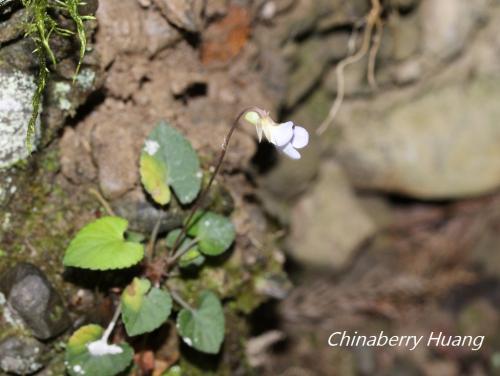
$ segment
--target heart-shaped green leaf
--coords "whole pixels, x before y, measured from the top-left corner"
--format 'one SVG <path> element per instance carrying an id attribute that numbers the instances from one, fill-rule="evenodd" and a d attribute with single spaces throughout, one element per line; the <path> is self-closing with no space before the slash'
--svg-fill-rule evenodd
<path id="1" fill-rule="evenodd" d="M 109 345 L 101 341 L 103 332 L 103 328 L 97 325 L 87 325 L 77 330 L 70 338 L 66 348 L 65 358 L 65 362 L 68 373 L 72 376 L 92 375 L 109 376 L 113 376 L 125 370 L 130 364 L 133 358 L 133 351 L 131 347 L 126 344 L 114 345 Z M 92 353 L 92 344 L 99 344 L 98 353 Z"/>
<path id="2" fill-rule="evenodd" d="M 144 152 L 165 165 L 168 171 L 167 182 L 173 189 L 177 197 L 182 204 L 187 204 L 192 202 L 197 196 L 201 187 L 202 174 L 198 157 L 188 140 L 180 133 L 175 129 L 171 127 L 164 122 L 160 122 L 151 133 L 145 143 Z"/>
<path id="3" fill-rule="evenodd" d="M 202 214 L 198 214 L 191 223 L 194 224 L 188 229 L 188 234 L 199 239 L 199 247 L 201 252 L 207 255 L 214 256 L 220 255 L 230 247 L 235 238 L 235 231 L 234 226 L 228 218 L 212 212 L 207 212 Z"/>
<path id="4" fill-rule="evenodd" d="M 125 219 L 118 217 L 104 217 L 88 224 L 78 232 L 66 251 L 63 262 L 65 266 L 84 268 L 94 270 L 102 270 L 126 268 L 138 263 L 144 257 L 144 248 L 142 244 L 124 241 L 124 233 L 129 223 Z"/>
<path id="5" fill-rule="evenodd" d="M 219 352 L 224 339 L 225 323 L 223 309 L 219 299 L 213 292 L 208 291 L 204 291 L 200 296 L 197 309 L 189 309 L 183 308 L 179 313 L 177 319 L 177 327 L 182 338 L 187 345 L 205 353 L 214 354 Z"/>
<path id="6" fill-rule="evenodd" d="M 121 296 L 122 308 L 122 317 L 128 336 L 134 336 L 153 331 L 163 324 L 170 315 L 172 306 L 172 300 L 169 293 L 155 287 L 151 288 L 151 284 L 149 280 L 145 279 L 134 278 L 133 282 L 125 289 Z"/>
<path id="7" fill-rule="evenodd" d="M 167 175 L 168 177 L 167 167 L 163 161 L 150 155 L 144 150 L 141 155 L 140 164 L 140 169 L 141 181 L 145 189 L 158 204 L 163 205 L 167 204 L 170 200 L 171 197 L 170 190 L 167 184 Z"/>

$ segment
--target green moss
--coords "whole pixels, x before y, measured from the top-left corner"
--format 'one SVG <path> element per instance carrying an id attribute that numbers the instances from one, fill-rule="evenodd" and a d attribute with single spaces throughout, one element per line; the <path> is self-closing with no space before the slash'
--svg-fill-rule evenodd
<path id="1" fill-rule="evenodd" d="M 6 254 L 0 258 L 0 273 L 18 262 L 30 262 L 42 268 L 57 289 L 68 297 L 72 295 L 74 287 L 62 280 L 63 265 L 61 261 L 65 250 L 72 236 L 83 221 L 89 220 L 94 217 L 99 205 L 93 197 L 85 193 L 79 194 L 75 191 L 69 193 L 62 188 L 56 178 L 59 167 L 57 148 L 53 144 L 39 155 L 35 162 L 28 167 L 23 169 L 16 168 L 12 173 L 13 184 L 18 188 L 16 195 L 12 197 L 7 205 L 0 210 L 0 226 L 5 225 L 8 230 L 0 232 L 0 247 Z"/>
<path id="2" fill-rule="evenodd" d="M 54 34 L 56 34 L 66 37 L 72 37 L 75 33 L 74 31 L 61 27 L 52 14 L 60 12 L 69 14 L 74 23 L 77 37 L 80 43 L 79 61 L 75 72 L 74 79 L 78 74 L 85 54 L 87 43 L 87 38 L 84 26 L 84 21 L 92 19 L 95 17 L 80 15 L 79 10 L 79 0 L 22 0 L 22 4 L 27 10 L 29 14 L 29 20 L 26 24 L 26 35 L 31 37 L 37 46 L 35 52 L 38 56 L 39 66 L 39 71 L 37 85 L 37 89 L 33 97 L 33 109 L 31 118 L 29 124 L 27 136 L 27 146 L 31 151 L 31 145 L 32 139 L 35 133 L 35 128 L 44 91 L 47 84 L 48 72 L 47 61 L 54 65 L 57 63 L 54 52 L 50 46 L 50 41 Z"/>
<path id="3" fill-rule="evenodd" d="M 59 171 L 60 167 L 60 162 L 58 150 L 59 149 L 53 148 L 52 149 L 48 149 L 45 154 L 43 159 L 41 161 L 43 171 L 44 170 L 49 173 L 55 173 Z M 59 187 L 57 186 L 53 189 L 58 189 Z"/>
<path id="4" fill-rule="evenodd" d="M 50 312 L 50 319 L 55 322 L 61 319 L 64 313 L 64 309 L 62 306 L 58 305 Z"/>

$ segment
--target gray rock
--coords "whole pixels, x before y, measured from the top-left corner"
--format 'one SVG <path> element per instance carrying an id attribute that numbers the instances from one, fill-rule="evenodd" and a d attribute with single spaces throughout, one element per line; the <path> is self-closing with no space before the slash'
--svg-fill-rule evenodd
<path id="1" fill-rule="evenodd" d="M 45 346 L 41 343 L 33 338 L 27 337 L 11 336 L 0 342 L 0 369 L 5 372 L 12 373 L 19 375 L 28 375 L 38 371 L 44 366 L 42 359 Z"/>
<path id="2" fill-rule="evenodd" d="M 365 213 L 357 201 L 340 167 L 335 162 L 326 162 L 321 169 L 319 180 L 310 193 L 302 198 L 293 210 L 292 217 L 292 231 L 290 243 L 290 250 L 297 259 L 311 265 L 339 269 L 347 265 L 351 260 L 358 247 L 374 233 L 375 227 L 371 220 Z"/>
<path id="3" fill-rule="evenodd" d="M 116 199 L 133 190 L 139 180 L 139 172 L 136 166 L 139 159 L 141 147 L 144 139 L 138 127 L 132 126 L 134 121 L 139 122 L 139 120 L 125 112 L 122 114 L 115 114 L 116 119 L 116 123 L 109 122 L 96 126 L 92 134 L 91 142 L 93 157 L 97 165 L 100 188 L 105 197 L 112 200 Z M 120 133 L 120 143 L 115 142 L 116 132 Z"/>
<path id="4" fill-rule="evenodd" d="M 99 29 L 96 35 L 97 42 L 96 47 L 101 57 L 102 66 L 107 67 L 122 53 L 130 53 L 147 54 L 151 55 L 157 52 L 165 46 L 172 44 L 181 39 L 180 33 L 172 26 L 168 25 L 166 20 L 159 15 L 153 14 L 159 11 L 151 9 L 145 13 L 138 1 L 107 0 L 100 2 L 96 15 L 99 23 Z M 136 17 L 128 17 L 132 14 L 136 15 Z M 158 20 L 159 16 L 162 20 Z"/>
<path id="5" fill-rule="evenodd" d="M 34 42 L 31 38 L 23 38 L 15 42 L 7 44 L 0 49 L 0 61 L 5 63 L 22 71 L 28 72 L 35 71 L 38 67 L 38 56 L 32 52 L 37 48 Z"/>
<path id="6" fill-rule="evenodd" d="M 0 43 L 4 44 L 5 43 L 16 39 L 24 35 L 25 32 L 24 23 L 28 21 L 27 12 L 24 8 L 13 13 L 12 16 L 3 22 L 0 22 Z"/>
<path id="7" fill-rule="evenodd" d="M 152 56 L 163 49 L 171 45 L 182 38 L 181 37 L 180 33 L 161 16 L 157 11 L 149 10 L 144 17 L 144 31 L 147 38 L 147 49 L 150 56 Z"/>
<path id="8" fill-rule="evenodd" d="M 296 1 L 294 5 L 280 21 L 278 26 L 279 30 L 276 31 L 277 39 L 284 42 L 306 34 L 311 33 L 316 30 L 320 32 L 330 30 L 337 27 L 348 25 L 352 20 L 360 18 L 364 16 L 368 10 L 369 4 L 363 0 L 354 0 L 347 2 L 340 0 L 317 0 L 315 1 Z"/>
<path id="9" fill-rule="evenodd" d="M 366 81 L 367 65 L 367 58 L 363 58 L 358 62 L 345 68 L 343 76 L 344 80 L 344 94 L 346 98 L 363 93 L 366 93 L 368 89 L 368 85 Z M 328 93 L 336 95 L 338 88 L 338 80 L 335 67 L 332 67 L 326 75 L 323 81 L 324 88 Z"/>
<path id="10" fill-rule="evenodd" d="M 469 38 L 479 22 L 487 16 L 490 0 L 423 0 L 419 10 L 422 24 L 423 40 L 423 53 L 427 55 L 444 59 L 457 54 L 463 50 Z"/>
<path id="11" fill-rule="evenodd" d="M 349 36 L 347 33 L 336 33 L 323 37 L 317 37 L 296 45 L 296 50 L 289 54 L 288 59 L 293 62 L 296 68 L 291 70 L 288 85 L 288 91 L 286 101 L 287 107 L 292 107 L 299 101 L 316 85 L 320 82 L 323 75 L 327 69 L 331 66 L 333 61 L 343 59 L 348 53 L 347 48 Z"/>
<path id="12" fill-rule="evenodd" d="M 16 0 L 2 0 L 4 1 L 0 2 L 0 15 L 5 15 L 11 13 L 14 9 L 17 2 Z"/>
<path id="13" fill-rule="evenodd" d="M 128 220 L 130 230 L 146 234 L 151 234 L 157 223 L 160 221 L 159 232 L 163 233 L 181 226 L 183 217 L 182 210 L 178 207 L 165 211 L 157 207 L 146 199 L 142 190 L 134 190 L 121 199 L 115 201 L 113 207 L 116 214 Z"/>
<path id="14" fill-rule="evenodd" d="M 17 162 L 26 158 L 29 154 L 26 145 L 26 137 L 28 125 L 32 112 L 32 96 L 36 89 L 35 78 L 30 74 L 17 70 L 0 66 L 0 169 L 8 167 Z M 34 143 L 35 145 L 39 137 L 35 137 Z M 38 120 L 36 130 L 40 129 Z"/>
<path id="15" fill-rule="evenodd" d="M 400 17 L 390 21 L 390 25 L 388 27 L 390 28 L 390 32 L 383 35 L 383 37 L 379 57 L 383 54 L 384 47 L 390 49 L 389 53 L 391 58 L 397 61 L 401 61 L 410 58 L 418 53 L 420 48 L 422 38 L 420 21 L 419 17 L 415 13 L 406 17 Z M 387 35 L 390 39 L 389 43 L 383 38 Z"/>
<path id="16" fill-rule="evenodd" d="M 21 263 L 1 275 L 0 282 L 0 291 L 5 295 L 9 308 L 22 319 L 23 323 L 30 329 L 36 338 L 44 340 L 54 337 L 66 330 L 70 324 L 70 319 L 59 295 L 43 273 L 43 272 L 33 265 L 28 263 Z"/>
<path id="17" fill-rule="evenodd" d="M 453 83 L 437 89 L 433 87 L 412 102 L 393 106 L 384 112 L 373 110 L 353 112 L 341 130 L 336 147 L 340 161 L 354 184 L 358 187 L 394 192 L 424 199 L 449 199 L 483 194 L 500 187 L 500 165 L 496 162 L 500 157 L 500 109 L 496 100 L 500 94 L 500 76 L 483 76 L 462 84 Z"/>
<path id="18" fill-rule="evenodd" d="M 422 77 L 424 70 L 425 65 L 423 64 L 421 59 L 417 58 L 411 58 L 407 60 L 398 64 L 392 69 L 391 73 L 391 77 L 394 82 L 400 85 L 404 85 L 412 83 L 416 81 Z"/>
<path id="19" fill-rule="evenodd" d="M 204 1 L 200 0 L 154 0 L 155 3 L 169 22 L 180 28 L 190 32 L 198 32 L 202 25 L 201 17 L 204 6 Z"/>
<path id="20" fill-rule="evenodd" d="M 164 233 L 181 226 L 185 217 L 189 213 L 179 203 L 174 196 L 170 202 L 167 210 L 163 209 L 147 198 L 142 187 L 133 190 L 121 198 L 113 201 L 113 208 L 117 215 L 127 219 L 129 222 L 129 229 L 144 234 L 151 234 L 159 220 L 160 222 L 159 229 L 159 233 Z M 227 189 L 219 185 L 214 185 L 210 193 L 200 205 L 201 208 L 210 207 L 211 210 L 228 216 L 234 210 L 234 202 L 232 197 Z"/>
<path id="21" fill-rule="evenodd" d="M 397 7 L 399 10 L 403 11 L 407 11 L 411 9 L 416 7 L 419 4 L 420 0 L 393 0 L 393 3 L 392 1 L 391 6 Z"/>

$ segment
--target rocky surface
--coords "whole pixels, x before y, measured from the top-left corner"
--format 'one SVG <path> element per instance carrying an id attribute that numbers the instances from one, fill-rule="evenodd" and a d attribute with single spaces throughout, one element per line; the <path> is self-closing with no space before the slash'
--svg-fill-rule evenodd
<path id="1" fill-rule="evenodd" d="M 422 28 L 422 53 L 430 57 L 441 59 L 446 59 L 454 56 L 461 52 L 465 47 L 469 39 L 476 30 L 479 23 L 484 22 L 487 16 L 489 8 L 492 2 L 488 0 L 423 0 L 419 9 Z"/>
<path id="2" fill-rule="evenodd" d="M 35 337 L 42 340 L 46 340 L 54 337 L 65 331 L 70 326 L 70 320 L 61 298 L 44 274 L 33 264 L 23 263 L 8 271 L 3 271 L 0 280 L 0 290 L 5 297 L 9 308 L 13 315 L 18 316 Z"/>
<path id="3" fill-rule="evenodd" d="M 337 144 L 339 159 L 355 185 L 359 187 L 383 190 L 420 198 L 434 199 L 457 198 L 483 194 L 493 190 L 500 186 L 500 168 L 496 162 L 500 155 L 500 130 L 497 126 L 500 116 L 496 98 L 500 93 L 497 89 L 500 78 L 495 76 L 475 77 L 468 82 L 437 88 L 416 98 L 410 103 L 403 104 L 377 116 L 372 113 L 357 113 L 351 119 L 350 124 L 343 129 Z"/>
<path id="4" fill-rule="evenodd" d="M 333 162 L 324 162 L 321 168 L 318 180 L 311 192 L 299 201 L 293 210 L 291 236 L 289 240 L 289 247 L 292 254 L 298 261 L 314 266 L 336 270 L 344 268 L 352 259 L 354 253 L 362 243 L 375 233 L 375 227 L 373 223 L 358 203 L 340 167 Z"/>
<path id="5" fill-rule="evenodd" d="M 26 143 L 26 137 L 28 126 L 32 111 L 32 97 L 36 89 L 35 77 L 30 73 L 24 72 L 14 68 L 8 68 L 4 65 L 0 67 L 0 170 L 9 167 L 30 155 Z M 40 122 L 38 118 L 37 125 L 37 135 L 34 141 L 35 146 L 39 138 Z"/>
<path id="6" fill-rule="evenodd" d="M 17 375 L 25 375 L 32 374 L 40 370 L 44 365 L 44 354 L 45 348 L 44 344 L 30 337 L 13 336 L 5 339 L 0 342 L 0 370 Z"/>
<path id="7" fill-rule="evenodd" d="M 234 19 L 248 18 L 249 14 L 240 6 L 215 8 L 211 10 L 219 15 L 210 27 L 217 27 L 218 33 L 207 33 L 200 48 L 211 49 L 217 44 L 213 39 L 222 35 L 231 36 L 225 44 L 227 51 L 219 51 L 204 55 L 201 62 L 197 51 L 184 40 L 176 29 L 172 30 L 174 38 L 164 40 L 168 33 L 161 31 L 172 28 L 168 21 L 180 23 L 185 16 L 181 7 L 196 7 L 196 3 L 173 3 L 159 9 L 150 2 L 141 4 L 135 1 L 110 1 L 98 9 L 97 16 L 102 25 L 96 36 L 97 48 L 102 54 L 101 68 L 105 70 L 107 78 L 104 84 L 108 97 L 101 103 L 73 129 L 67 129 L 61 141 L 62 172 L 73 183 L 98 183 L 103 195 L 110 200 L 120 199 L 140 187 L 137 162 L 143 141 L 159 120 L 166 120 L 179 129 L 187 136 L 202 156 L 213 157 L 223 139 L 228 126 L 237 112 L 235 108 L 242 108 L 251 103 L 267 103 L 272 108 L 277 101 L 271 98 L 265 88 L 260 86 L 254 72 L 244 70 L 244 64 L 234 64 L 227 74 L 208 67 L 215 63 L 218 67 L 242 56 L 243 60 L 254 58 L 243 54 L 243 48 L 248 42 L 248 35 L 241 31 Z M 226 159 L 229 168 L 243 166 L 248 163 L 255 150 L 254 138 L 246 132 L 236 132 Z M 150 59 L 145 57 L 145 47 L 159 46 L 153 51 L 148 52 Z M 175 21 L 170 20 L 174 15 L 183 16 Z M 110 49 L 110 40 L 116 41 Z M 155 22 L 146 21 L 152 17 Z M 117 14 L 120 21 L 116 25 Z"/>
<path id="8" fill-rule="evenodd" d="M 297 286 L 281 306 L 282 316 L 289 320 L 289 351 L 276 355 L 264 374 L 402 374 L 455 375 L 465 372 L 480 374 L 498 374 L 498 348 L 498 249 L 495 235 L 498 221 L 496 200 L 500 183 L 498 165 L 498 99 L 500 35 L 499 30 L 500 10 L 498 2 L 478 0 L 399 0 L 382 2 L 384 7 L 381 43 L 374 59 L 377 88 L 370 86 L 367 78 L 369 55 L 344 69 L 345 98 L 331 129 L 313 144 L 320 156 L 315 162 L 291 168 L 280 161 L 261 181 L 262 185 L 281 205 L 270 205 L 268 196 L 262 195 L 266 208 L 282 223 L 286 223 L 292 206 L 291 237 L 286 240 L 287 248 L 299 262 L 296 271 Z M 343 6 L 333 0 L 329 4 L 297 0 L 289 12 L 276 13 L 264 27 L 263 35 L 279 34 L 282 38 L 282 49 L 268 41 L 265 57 L 266 82 L 282 100 L 284 119 L 300 120 L 312 131 L 322 122 L 334 102 L 338 86 L 335 69 L 339 60 L 360 48 L 363 28 L 356 28 L 356 22 L 364 23 L 370 1 L 355 1 Z M 436 329 L 455 334 L 484 334 L 492 340 L 474 355 L 469 349 L 420 349 L 416 352 L 356 350 L 334 355 L 334 349 L 324 349 L 324 333 L 333 328 L 362 332 L 427 333 Z M 359 228 L 352 221 L 361 206 L 364 217 L 370 215 L 372 242 L 352 243 L 350 252 L 332 252 L 336 239 L 349 239 Z M 340 164 L 338 176 L 325 179 L 324 159 Z M 341 203 L 354 205 L 335 218 L 331 215 Z M 339 193 L 339 186 L 345 188 L 350 194 Z M 309 186 L 319 167 L 319 177 Z M 330 367 L 335 356 L 336 370 Z"/>

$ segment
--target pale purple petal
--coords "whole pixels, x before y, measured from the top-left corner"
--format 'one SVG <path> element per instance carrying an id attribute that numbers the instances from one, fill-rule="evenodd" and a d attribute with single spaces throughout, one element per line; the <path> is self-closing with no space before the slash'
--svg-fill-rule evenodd
<path id="1" fill-rule="evenodd" d="M 271 129 L 272 143 L 279 147 L 285 146 L 287 144 L 292 140 L 294 133 L 293 126 L 294 126 L 293 122 L 289 122 L 283 123 L 276 126 L 272 126 Z"/>
<path id="2" fill-rule="evenodd" d="M 296 160 L 301 158 L 301 156 L 299 152 L 295 149 L 291 143 L 289 143 L 279 148 L 282 152 L 292 159 Z"/>
<path id="3" fill-rule="evenodd" d="M 299 126 L 295 126 L 294 129 L 294 135 L 291 142 L 294 148 L 301 149 L 299 148 L 303 148 L 308 145 L 309 139 L 309 135 L 308 131 L 304 128 Z"/>

